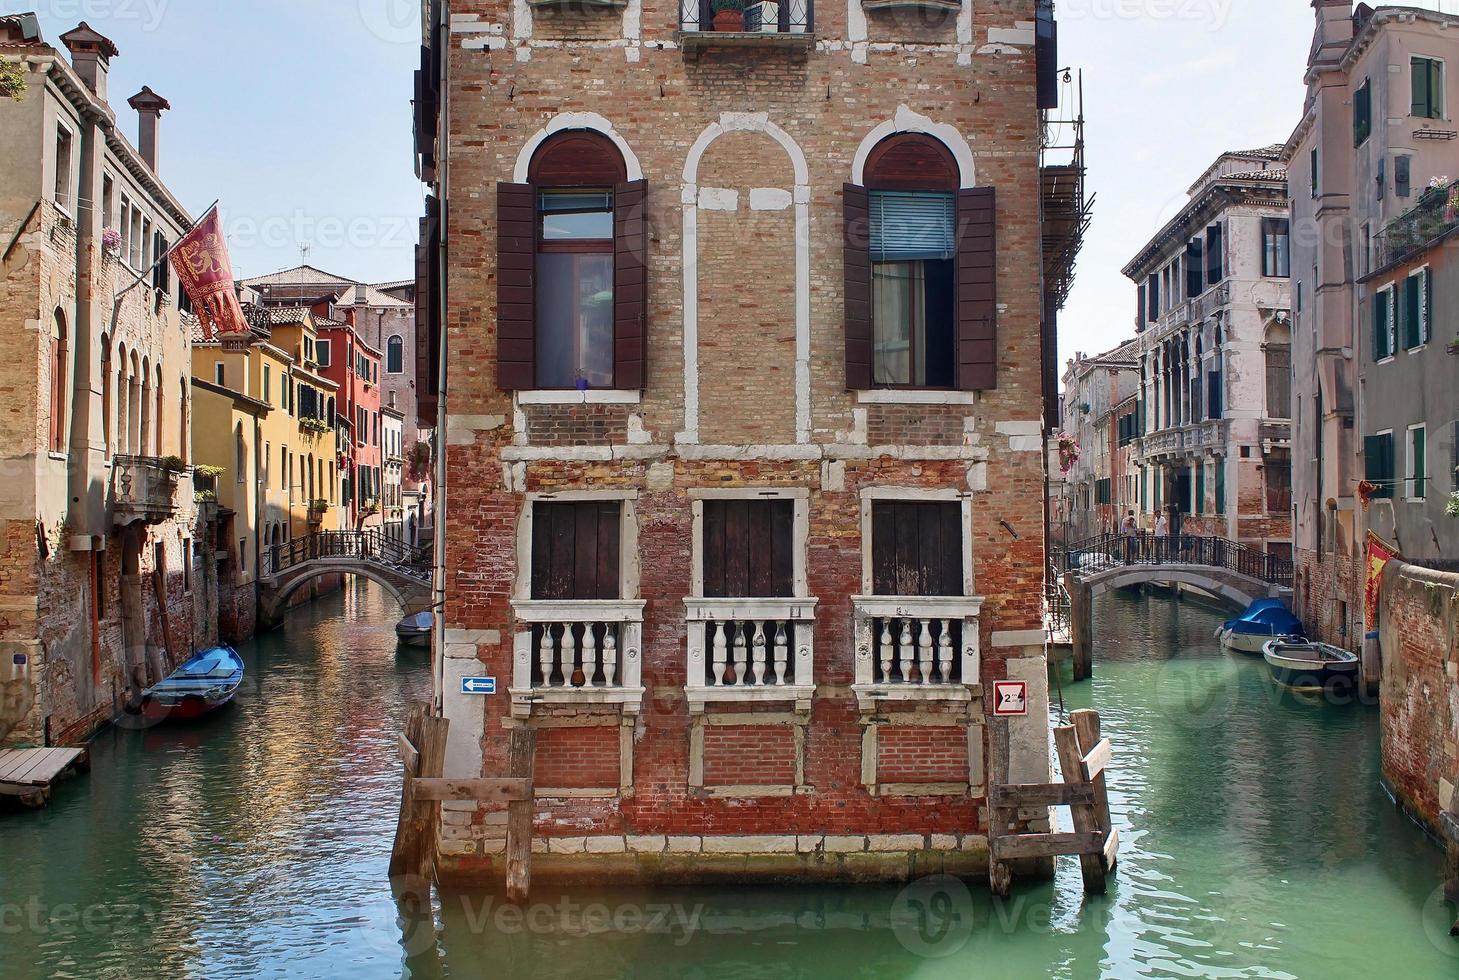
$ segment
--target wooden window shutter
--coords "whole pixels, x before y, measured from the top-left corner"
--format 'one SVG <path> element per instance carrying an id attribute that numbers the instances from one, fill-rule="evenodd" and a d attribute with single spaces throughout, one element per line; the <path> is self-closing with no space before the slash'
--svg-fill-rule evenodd
<path id="1" fill-rule="evenodd" d="M 866 187 L 846 183 L 843 187 L 845 343 L 846 363 L 846 386 L 848 390 L 863 390 L 872 388 L 872 322 L 869 197 Z"/>
<path id="2" fill-rule="evenodd" d="M 872 511 L 872 553 L 873 593 L 879 595 L 930 596 L 954 596 L 963 594 L 963 533 L 960 504 L 951 502 L 876 501 Z"/>
<path id="3" fill-rule="evenodd" d="M 957 387 L 962 390 L 990 390 L 996 388 L 998 355 L 996 311 L 996 190 L 990 186 L 959 190 L 958 195 L 957 254 Z"/>
<path id="4" fill-rule="evenodd" d="M 627 390 L 642 389 L 646 384 L 647 350 L 646 312 L 647 308 L 647 250 L 646 181 L 639 180 L 616 185 L 614 201 L 614 387 Z"/>
<path id="5" fill-rule="evenodd" d="M 529 184 L 498 183 L 497 188 L 497 219 L 498 241 L 497 267 L 498 303 L 497 314 L 498 336 L 497 352 L 498 384 L 504 390 L 523 390 L 535 387 L 535 278 L 536 208 L 534 187 Z"/>
<path id="6" fill-rule="evenodd" d="M 531 597 L 538 600 L 620 599 L 621 527 L 621 503 L 615 501 L 589 502 L 538 502 L 533 505 L 531 573 Z"/>
<path id="7" fill-rule="evenodd" d="M 789 597 L 794 595 L 793 568 L 793 532 L 794 502 L 789 500 L 707 500 L 703 502 L 702 543 L 704 595 L 708 597 Z"/>

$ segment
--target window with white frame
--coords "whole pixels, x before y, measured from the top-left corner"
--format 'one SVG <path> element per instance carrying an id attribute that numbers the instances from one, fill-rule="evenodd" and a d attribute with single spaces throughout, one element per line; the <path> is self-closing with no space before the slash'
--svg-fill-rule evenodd
<path id="1" fill-rule="evenodd" d="M 70 130 L 63 125 L 58 124 L 56 132 L 55 157 L 54 201 L 56 206 L 69 213 L 74 213 L 74 188 L 73 177 L 74 155 L 74 138 Z"/>
<path id="2" fill-rule="evenodd" d="M 1443 119 L 1445 110 L 1444 62 L 1436 58 L 1420 56 L 1411 58 L 1411 115 L 1418 118 Z"/>
<path id="3" fill-rule="evenodd" d="M 1408 500 L 1423 500 L 1426 496 L 1426 426 L 1422 424 L 1408 427 L 1406 441 L 1406 455 L 1405 492 Z"/>

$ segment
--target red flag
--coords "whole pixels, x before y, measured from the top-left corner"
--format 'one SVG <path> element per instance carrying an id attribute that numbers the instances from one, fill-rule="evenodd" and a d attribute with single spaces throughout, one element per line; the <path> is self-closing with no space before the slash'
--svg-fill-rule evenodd
<path id="1" fill-rule="evenodd" d="M 238 341 L 250 335 L 250 330 L 237 298 L 228 250 L 218 211 L 214 207 L 173 249 L 174 263 L 180 281 L 201 321 L 205 337 L 211 339 L 216 331 L 222 341 Z"/>

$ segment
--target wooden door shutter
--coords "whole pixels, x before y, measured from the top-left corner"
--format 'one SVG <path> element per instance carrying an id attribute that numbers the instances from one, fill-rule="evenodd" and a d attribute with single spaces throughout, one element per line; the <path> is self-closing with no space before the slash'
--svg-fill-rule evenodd
<path id="1" fill-rule="evenodd" d="M 535 280 L 536 208 L 534 187 L 528 184 L 498 183 L 497 188 L 497 215 L 498 245 L 497 264 L 498 294 L 497 315 L 498 337 L 497 351 L 498 385 L 504 390 L 523 390 L 535 387 Z"/>
<path id="2" fill-rule="evenodd" d="M 997 365 L 998 355 L 996 311 L 996 200 L 994 187 L 960 189 L 958 197 L 957 246 L 957 387 L 962 390 L 990 390 L 997 387 Z"/>
<path id="3" fill-rule="evenodd" d="M 705 597 L 789 597 L 794 595 L 793 570 L 793 526 L 794 502 L 789 500 L 705 500 L 703 504 L 702 543 Z"/>
<path id="4" fill-rule="evenodd" d="M 866 187 L 848 183 L 843 186 L 843 230 L 846 378 L 847 390 L 863 390 L 872 388 L 872 332 L 869 197 Z"/>
<path id="5" fill-rule="evenodd" d="M 538 502 L 534 504 L 532 523 L 531 595 L 534 600 L 620 599 L 620 529 L 621 505 L 618 501 L 591 502 Z"/>
<path id="6" fill-rule="evenodd" d="M 614 200 L 614 388 L 629 390 L 642 389 L 646 383 L 647 349 L 646 315 L 647 307 L 647 256 L 646 181 L 639 180 L 616 185 Z"/>
<path id="7" fill-rule="evenodd" d="M 952 502 L 875 501 L 873 505 L 872 566 L 874 595 L 954 596 L 963 594 L 963 533 L 960 503 Z"/>

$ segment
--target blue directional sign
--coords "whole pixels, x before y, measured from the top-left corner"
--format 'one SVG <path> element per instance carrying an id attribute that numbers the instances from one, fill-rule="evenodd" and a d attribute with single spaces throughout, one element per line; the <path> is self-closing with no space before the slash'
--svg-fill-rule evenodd
<path id="1" fill-rule="evenodd" d="M 468 695 L 492 695 L 496 693 L 496 677 L 461 677 L 461 693 Z"/>

